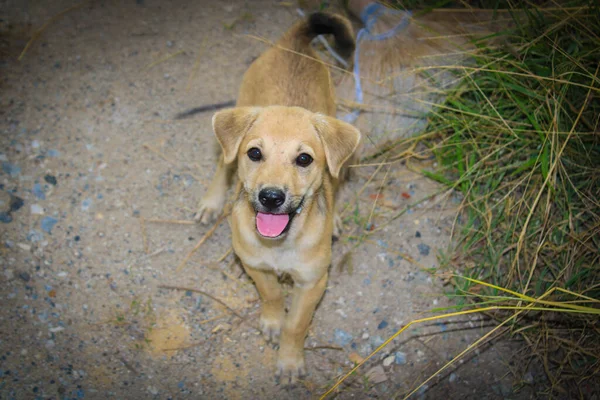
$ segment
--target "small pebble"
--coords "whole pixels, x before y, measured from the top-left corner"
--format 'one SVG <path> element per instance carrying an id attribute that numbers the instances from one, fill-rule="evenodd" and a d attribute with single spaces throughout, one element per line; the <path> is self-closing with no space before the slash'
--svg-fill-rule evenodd
<path id="1" fill-rule="evenodd" d="M 380 336 L 373 336 L 370 341 L 372 346 L 376 348 L 380 346 L 385 342 L 384 339 Z"/>
<path id="2" fill-rule="evenodd" d="M 54 149 L 49 149 L 46 156 L 56 158 L 60 156 L 60 152 L 59 151 Z"/>
<path id="3" fill-rule="evenodd" d="M 35 230 L 30 230 L 27 236 L 27 240 L 31 241 L 32 242 L 41 242 L 44 238 L 43 233 L 40 232 Z"/>
<path id="4" fill-rule="evenodd" d="M 21 198 L 17 196 L 11 195 L 10 200 L 10 211 L 13 212 L 18 210 L 23 207 L 24 203 L 24 200 Z"/>
<path id="5" fill-rule="evenodd" d="M 334 331 L 334 342 L 339 345 L 341 346 L 345 346 L 349 344 L 352 340 L 353 336 L 347 332 L 341 329 L 337 328 Z"/>
<path id="6" fill-rule="evenodd" d="M 35 196 L 39 199 L 44 200 L 46 199 L 46 196 L 41 185 L 39 183 L 35 183 L 32 191 Z"/>
<path id="7" fill-rule="evenodd" d="M 88 198 L 88 199 L 83 200 L 81 207 L 82 211 L 86 211 L 90 208 L 92 204 L 92 200 Z"/>
<path id="8" fill-rule="evenodd" d="M 44 180 L 48 183 L 54 185 L 54 186 L 57 185 L 57 180 L 55 176 L 48 174 L 46 176 L 45 174 Z"/>
<path id="9" fill-rule="evenodd" d="M 52 217 L 48 216 L 45 216 L 41 221 L 41 229 L 45 232 L 51 234 L 51 232 L 53 228 L 58 221 L 58 220 Z"/>
<path id="10" fill-rule="evenodd" d="M 395 358 L 394 360 L 396 364 L 400 365 L 404 365 L 407 363 L 406 354 L 402 352 L 396 352 L 395 354 Z"/>
<path id="11" fill-rule="evenodd" d="M 38 204 L 32 204 L 30 207 L 31 214 L 36 215 L 42 215 L 44 214 L 44 210 L 43 207 Z"/>
<path id="12" fill-rule="evenodd" d="M 430 246 L 429 246 L 425 244 L 421 243 L 417 245 L 419 252 L 419 253 L 424 256 L 425 256 L 429 255 L 430 251 Z"/>
<path id="13" fill-rule="evenodd" d="M 452 383 L 456 381 L 457 377 L 458 376 L 454 373 L 451 373 L 449 377 L 449 382 Z"/>
<path id="14" fill-rule="evenodd" d="M 388 322 L 386 320 L 382 320 L 379 324 L 377 328 L 380 329 L 384 329 L 388 326 Z"/>
<path id="15" fill-rule="evenodd" d="M 9 213 L 5 212 L 0 212 L 0 222 L 4 223 L 8 223 L 12 222 L 13 218 L 12 217 Z"/>
<path id="16" fill-rule="evenodd" d="M 421 233 L 418 231 L 416 231 L 415 236 L 416 238 L 420 238 L 421 237 Z"/>
<path id="17" fill-rule="evenodd" d="M 12 177 L 16 177 L 20 174 L 21 170 L 22 169 L 18 166 L 9 162 L 5 161 L 6 162 L 2 162 L 2 169 L 4 172 Z"/>
<path id="18" fill-rule="evenodd" d="M 20 273 L 19 274 L 19 278 L 26 282 L 29 282 L 31 278 L 30 279 L 30 275 L 26 272 L 22 272 Z"/>
<path id="19" fill-rule="evenodd" d="M 383 364 L 385 367 L 389 367 L 395 360 L 395 357 L 396 356 L 392 355 L 387 357 L 383 360 Z"/>

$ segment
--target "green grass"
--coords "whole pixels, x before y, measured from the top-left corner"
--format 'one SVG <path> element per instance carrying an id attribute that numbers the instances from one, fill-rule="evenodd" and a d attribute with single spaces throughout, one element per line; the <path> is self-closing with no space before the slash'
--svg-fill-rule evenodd
<path id="1" fill-rule="evenodd" d="M 600 296 L 600 7 L 593 0 L 555 3 L 519 3 L 528 8 L 511 11 L 514 22 L 511 28 L 493 37 L 494 46 L 480 42 L 474 56 L 474 63 L 467 68 L 456 66 L 453 71 L 461 81 L 450 93 L 444 104 L 433 113 L 425 135 L 438 137 L 428 145 L 441 166 L 436 171 L 422 171 L 425 175 L 460 192 L 463 200 L 454 235 L 454 248 L 444 256 L 445 267 L 455 273 L 535 298 L 551 291 L 551 301 L 564 302 L 575 301 L 575 293 L 594 307 Z M 589 385 L 596 388 L 600 379 L 600 326 L 597 316 L 566 313 L 539 312 L 534 314 L 521 313 L 511 326 L 530 348 L 527 355 L 541 361 L 549 383 L 544 395 L 570 394 L 586 398 Z M 454 278 L 454 290 L 464 304 L 483 303 L 499 293 L 496 288 Z M 493 318 L 506 319 L 506 313 L 491 314 Z"/>

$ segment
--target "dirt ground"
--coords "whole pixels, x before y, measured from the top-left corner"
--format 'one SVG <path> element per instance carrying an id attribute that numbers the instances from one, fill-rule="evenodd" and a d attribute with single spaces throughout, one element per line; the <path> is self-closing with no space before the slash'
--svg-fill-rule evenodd
<path id="1" fill-rule="evenodd" d="M 234 99 L 245 68 L 267 46 L 247 33 L 274 40 L 298 18 L 294 3 L 266 1 L 90 1 L 57 17 L 30 46 L 20 62 L 16 59 L 36 30 L 74 3 L 67 1 L 0 1 L 2 20 L 0 179 L 0 258 L 2 265 L 0 293 L 0 399 L 208 398 L 212 399 L 317 398 L 344 373 L 409 321 L 431 315 L 428 310 L 451 305 L 441 281 L 427 272 L 435 269 L 448 245 L 458 200 L 404 167 L 377 170 L 376 166 L 360 167 L 346 192 L 345 234 L 334 246 L 334 258 L 328 289 L 315 315 L 306 344 L 308 378 L 293 388 L 278 385 L 274 378 L 276 351 L 265 343 L 255 327 L 259 311 L 256 290 L 230 253 L 230 228 L 223 222 L 185 265 L 182 261 L 211 227 L 149 221 L 153 219 L 189 221 L 213 174 L 215 161 L 209 112 L 181 121 L 172 120 L 177 113 L 193 107 Z M 343 384 L 336 398 L 401 398 L 490 329 L 486 321 L 476 316 L 412 325 Z M 510 342 L 492 342 L 437 375 L 414 396 L 429 399 L 530 398 L 537 375 L 531 370 L 518 379 L 510 374 L 510 357 L 517 347 Z M 440 192 L 404 213 L 406 206 Z M 205 293 L 159 287 L 163 285 L 200 290 Z"/>

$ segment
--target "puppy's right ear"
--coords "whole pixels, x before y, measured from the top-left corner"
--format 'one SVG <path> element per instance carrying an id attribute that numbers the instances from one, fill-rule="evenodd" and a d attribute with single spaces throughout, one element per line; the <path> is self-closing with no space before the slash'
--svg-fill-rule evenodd
<path id="1" fill-rule="evenodd" d="M 243 137 L 248 131 L 256 120 L 261 109 L 257 107 L 238 107 L 220 111 L 215 114 L 212 119 L 213 130 L 222 149 L 225 165 L 234 161 L 237 155 L 238 149 Z"/>

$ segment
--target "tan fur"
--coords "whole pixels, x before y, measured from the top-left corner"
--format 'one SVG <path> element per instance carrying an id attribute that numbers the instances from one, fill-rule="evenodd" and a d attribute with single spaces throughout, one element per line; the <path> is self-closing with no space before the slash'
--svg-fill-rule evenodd
<path id="1" fill-rule="evenodd" d="M 262 299 L 261 328 L 269 340 L 276 341 L 281 337 L 277 371 L 285 381 L 295 381 L 305 370 L 303 345 L 313 313 L 325 290 L 331 257 L 331 245 L 335 218 L 335 195 L 341 170 L 360 142 L 360 132 L 350 125 L 335 119 L 334 91 L 328 69 L 322 64 L 307 57 L 318 58 L 310 47 L 310 39 L 305 36 L 306 22 L 300 22 L 290 29 L 275 46 L 264 53 L 250 66 L 244 77 L 236 108 L 220 111 L 213 118 L 213 128 L 222 150 L 216 174 L 196 216 L 203 222 L 208 222 L 221 212 L 230 178 L 236 168 L 239 182 L 230 220 L 233 247 L 248 274 L 254 281 Z M 257 232 L 255 206 L 259 191 L 266 187 L 280 188 L 286 192 L 286 207 L 291 210 L 302 209 L 293 218 L 288 231 L 277 238 L 265 238 Z M 283 295 L 277 276 L 284 272 L 294 279 L 292 305 L 286 316 Z M 314 161 L 307 168 L 296 165 L 296 159 L 300 153 L 310 154 Z M 246 153 L 252 148 L 259 148 L 264 156 L 260 162 L 252 161 Z"/>

